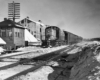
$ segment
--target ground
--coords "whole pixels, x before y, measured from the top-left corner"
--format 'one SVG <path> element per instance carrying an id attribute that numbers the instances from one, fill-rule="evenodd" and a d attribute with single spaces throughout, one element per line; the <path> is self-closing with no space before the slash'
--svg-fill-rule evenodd
<path id="1" fill-rule="evenodd" d="M 63 52 L 66 54 L 62 56 L 61 57 L 59 60 L 55 61 L 53 61 L 45 66 L 41 67 L 40 69 L 35 71 L 36 72 L 31 72 L 25 75 L 19 76 L 13 80 L 100 80 L 100 42 L 94 41 L 85 41 L 83 42 L 69 46 L 73 49 L 72 50 L 68 52 Z"/>

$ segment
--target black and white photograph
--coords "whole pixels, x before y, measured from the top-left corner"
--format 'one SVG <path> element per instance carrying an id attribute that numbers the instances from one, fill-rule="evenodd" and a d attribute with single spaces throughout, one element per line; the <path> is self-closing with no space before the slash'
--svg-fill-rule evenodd
<path id="1" fill-rule="evenodd" d="M 100 0 L 0 0 L 0 80 L 100 80 Z"/>

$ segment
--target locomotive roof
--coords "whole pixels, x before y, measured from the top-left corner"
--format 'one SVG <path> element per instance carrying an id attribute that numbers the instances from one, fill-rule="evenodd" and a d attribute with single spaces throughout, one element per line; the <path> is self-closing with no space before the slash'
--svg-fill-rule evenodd
<path id="1" fill-rule="evenodd" d="M 46 28 L 52 28 L 61 29 L 59 27 L 55 26 L 49 26 Z"/>
<path id="2" fill-rule="evenodd" d="M 23 26 L 11 20 L 5 20 L 1 22 L 0 23 L 0 27 L 4 27 L 2 28 L 6 27 L 4 28 L 9 27 L 16 27 L 24 29 L 25 28 L 21 27 Z"/>

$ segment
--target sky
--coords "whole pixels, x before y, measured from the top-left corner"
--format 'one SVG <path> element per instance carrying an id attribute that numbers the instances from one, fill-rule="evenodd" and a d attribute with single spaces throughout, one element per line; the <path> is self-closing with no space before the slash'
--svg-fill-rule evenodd
<path id="1" fill-rule="evenodd" d="M 57 26 L 61 28 L 63 30 L 65 30 L 71 32 L 84 38 L 89 38 L 100 37 L 100 0 L 0 0 L 0 21 L 4 21 L 2 20 L 6 17 L 8 17 L 8 3 L 12 3 L 10 2 L 14 1 L 18 3 L 20 3 L 21 10 L 20 13 L 20 17 L 21 15 L 20 19 L 19 19 L 15 21 L 20 21 L 22 19 L 27 17 L 28 15 L 29 17 L 29 18 L 35 21 L 41 20 L 44 24 L 49 25 Z"/>

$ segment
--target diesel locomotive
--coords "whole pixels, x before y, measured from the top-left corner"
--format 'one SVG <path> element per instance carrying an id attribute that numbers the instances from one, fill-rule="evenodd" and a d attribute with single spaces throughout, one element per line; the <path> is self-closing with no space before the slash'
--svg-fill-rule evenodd
<path id="1" fill-rule="evenodd" d="M 80 37 L 76 35 L 69 32 L 63 30 L 56 26 L 50 26 L 46 28 L 45 31 L 45 40 L 46 41 L 42 42 L 42 46 L 49 47 L 50 45 L 50 47 L 63 45 L 76 43 L 82 40 L 82 37 Z"/>

